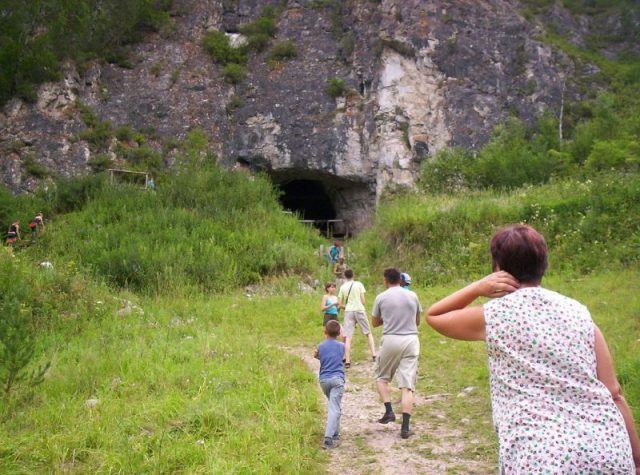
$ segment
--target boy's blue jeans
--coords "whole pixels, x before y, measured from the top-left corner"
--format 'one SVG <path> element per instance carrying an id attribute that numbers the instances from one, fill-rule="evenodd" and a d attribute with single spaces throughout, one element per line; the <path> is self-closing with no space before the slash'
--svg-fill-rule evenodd
<path id="1" fill-rule="evenodd" d="M 324 393 L 328 399 L 327 422 L 325 432 L 325 438 L 332 438 L 339 436 L 340 430 L 341 403 L 344 392 L 344 378 L 340 377 L 334 377 L 320 381 L 320 385 Z"/>

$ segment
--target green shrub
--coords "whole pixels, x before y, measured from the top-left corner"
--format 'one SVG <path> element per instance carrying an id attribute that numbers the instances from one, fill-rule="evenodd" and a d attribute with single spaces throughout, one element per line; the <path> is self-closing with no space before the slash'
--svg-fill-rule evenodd
<path id="1" fill-rule="evenodd" d="M 472 154 L 465 149 L 457 147 L 455 148 L 446 148 L 442 150 L 433 158 L 428 158 L 423 164 L 420 177 L 420 184 L 423 189 L 431 193 L 440 193 L 449 192 L 453 193 L 469 189 L 471 185 L 472 179 L 469 175 L 469 171 L 473 158 Z"/>
<path id="2" fill-rule="evenodd" d="M 259 52 L 264 51 L 267 47 L 271 39 L 271 37 L 265 34 L 261 33 L 256 33 L 249 36 L 247 42 L 248 40 L 248 47 L 253 50 Z"/>
<path id="3" fill-rule="evenodd" d="M 35 345 L 36 335 L 31 306 L 33 299 L 30 288 L 26 282 L 24 274 L 11 254 L 2 249 L 0 253 L 0 284 L 3 290 L 0 296 L 0 313 L 2 317 L 2 323 L 0 327 L 0 382 L 5 403 L 16 386 L 22 383 L 33 385 L 41 383 L 45 372 L 49 367 L 49 363 L 28 372 L 28 368 L 37 355 Z"/>
<path id="4" fill-rule="evenodd" d="M 353 32 L 347 32 L 342 38 L 340 42 L 339 51 L 339 55 L 344 62 L 348 62 L 349 59 L 353 53 L 355 48 L 355 38 Z"/>
<path id="5" fill-rule="evenodd" d="M 442 192 L 451 190 L 492 188 L 510 189 L 527 184 L 543 183 L 549 180 L 558 168 L 557 155 L 549 152 L 552 147 L 558 145 L 554 120 L 545 116 L 539 121 L 538 130 L 532 136 L 520 120 L 513 118 L 496 128 L 490 141 L 475 155 L 461 149 L 445 150 L 432 159 L 425 161 L 421 175 L 422 182 L 427 189 L 433 192 Z"/>
<path id="6" fill-rule="evenodd" d="M 236 95 L 233 95 L 225 107 L 225 112 L 228 116 L 233 114 L 237 109 L 243 105 L 243 101 L 241 97 Z"/>
<path id="7" fill-rule="evenodd" d="M 229 38 L 224 32 L 216 31 L 210 31 L 204 36 L 202 43 L 204 48 L 211 56 L 215 62 L 224 66 L 231 63 L 240 64 L 244 64 L 246 61 L 246 53 L 243 48 L 236 48 L 231 46 Z"/>
<path id="8" fill-rule="evenodd" d="M 552 176 L 554 165 L 552 158 L 543 150 L 536 149 L 528 139 L 526 127 L 518 119 L 510 119 L 504 124 L 496 128 L 491 140 L 481 150 L 476 160 L 472 162 L 471 175 L 475 185 L 482 188 L 493 187 L 506 189 L 528 184 L 544 183 Z"/>
<path id="9" fill-rule="evenodd" d="M 106 154 L 98 154 L 88 161 L 88 164 L 93 173 L 98 173 L 103 172 L 113 167 L 113 161 L 110 155 Z"/>
<path id="10" fill-rule="evenodd" d="M 88 142 L 91 148 L 98 151 L 106 149 L 114 135 L 113 124 L 109 121 L 98 121 L 98 122 L 86 129 L 80 132 L 78 136 L 81 140 Z"/>
<path id="11" fill-rule="evenodd" d="M 382 38 L 381 41 L 383 47 L 387 47 L 395 51 L 401 55 L 408 58 L 415 58 L 416 54 L 416 50 L 412 45 L 398 40 L 386 38 Z"/>
<path id="12" fill-rule="evenodd" d="M 163 68 L 163 64 L 160 62 L 155 62 L 150 68 L 150 72 L 155 78 L 159 77 L 161 73 Z"/>
<path id="13" fill-rule="evenodd" d="M 115 136 L 119 141 L 124 142 L 129 142 L 134 140 L 137 136 L 136 132 L 128 125 L 123 125 L 118 127 L 115 131 Z"/>
<path id="14" fill-rule="evenodd" d="M 32 155 L 28 155 L 23 159 L 22 166 L 24 176 L 29 176 L 42 179 L 48 177 L 51 173 L 46 166 L 36 161 Z"/>
<path id="15" fill-rule="evenodd" d="M 223 74 L 226 81 L 232 84 L 237 84 L 243 81 L 245 77 L 246 73 L 244 66 L 234 63 L 228 63 L 223 70 Z"/>
<path id="16" fill-rule="evenodd" d="M 270 53 L 270 58 L 277 61 L 289 59 L 293 58 L 297 56 L 297 50 L 295 45 L 293 41 L 289 40 L 279 41 L 274 44 Z"/>
<path id="17" fill-rule="evenodd" d="M 327 83 L 325 90 L 326 94 L 333 98 L 336 98 L 345 95 L 347 90 L 344 81 L 341 79 L 335 78 L 331 78 Z"/>
<path id="18" fill-rule="evenodd" d="M 84 104 L 77 100 L 75 105 L 79 112 L 81 119 L 85 125 L 89 128 L 95 127 L 101 122 L 98 116 L 95 112 L 91 107 Z"/>
<path id="19" fill-rule="evenodd" d="M 605 141 L 595 141 L 591 149 L 591 151 L 586 161 L 585 166 L 588 171 L 596 171 L 612 169 L 619 169 L 631 171 L 640 171 L 640 142 L 631 138 Z"/>
<path id="20" fill-rule="evenodd" d="M 265 50 L 277 29 L 275 18 L 275 11 L 269 7 L 265 7 L 262 16 L 257 19 L 256 21 L 242 25 L 238 30 L 247 37 L 247 49 L 259 52 Z"/>
<path id="21" fill-rule="evenodd" d="M 73 178 L 62 178 L 56 181 L 54 185 L 44 198 L 49 203 L 51 210 L 57 213 L 65 213 L 80 209 L 89 201 L 98 195 L 106 184 L 105 177 L 101 175 L 89 175 L 89 176 Z"/>
<path id="22" fill-rule="evenodd" d="M 169 88 L 172 88 L 177 82 L 179 78 L 181 72 L 181 68 L 177 68 L 173 70 L 170 77 L 170 84 Z"/>
<path id="23" fill-rule="evenodd" d="M 158 173 L 163 167 L 164 163 L 162 155 L 149 147 L 142 146 L 140 147 L 135 147 L 129 148 L 124 151 L 124 158 L 136 168 L 154 173 Z"/>
<path id="24" fill-rule="evenodd" d="M 273 37 L 277 29 L 276 23 L 274 18 L 270 16 L 261 16 L 254 22 L 240 26 L 240 32 L 244 34 L 249 37 L 259 34 L 260 35 L 264 35 L 268 37 Z"/>

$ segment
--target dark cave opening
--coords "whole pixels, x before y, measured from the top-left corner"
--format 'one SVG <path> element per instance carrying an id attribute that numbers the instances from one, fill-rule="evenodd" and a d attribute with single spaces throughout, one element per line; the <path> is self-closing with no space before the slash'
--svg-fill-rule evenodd
<path id="1" fill-rule="evenodd" d="M 297 214 L 300 219 L 315 227 L 322 234 L 329 238 L 336 237 L 340 238 L 351 237 L 370 223 L 371 213 L 375 205 L 375 192 L 371 183 L 339 177 L 322 171 L 301 169 L 291 169 L 269 170 L 268 173 L 274 185 L 280 192 L 280 203 L 285 210 Z"/>
<path id="2" fill-rule="evenodd" d="M 336 212 L 331 200 L 324 187 L 320 181 L 300 179 L 302 180 L 294 180 L 278 185 L 281 191 L 280 202 L 285 209 L 296 213 L 304 220 L 314 220 L 323 221 L 336 219 Z M 322 222 L 318 227 L 325 226 Z"/>

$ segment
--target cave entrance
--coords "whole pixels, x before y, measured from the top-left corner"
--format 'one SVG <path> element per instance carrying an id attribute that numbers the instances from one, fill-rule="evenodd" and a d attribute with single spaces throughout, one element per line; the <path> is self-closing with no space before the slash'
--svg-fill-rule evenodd
<path id="1" fill-rule="evenodd" d="M 325 234 L 329 236 L 335 235 L 335 224 L 341 220 L 337 220 L 337 214 L 331 199 L 324 186 L 320 181 L 304 179 L 296 179 L 280 184 L 279 188 L 281 192 L 280 201 L 285 210 L 297 213 L 303 221 L 308 222 Z"/>
<path id="2" fill-rule="evenodd" d="M 296 214 L 305 222 L 314 226 L 321 233 L 329 238 L 337 237 L 341 238 L 348 237 L 370 225 L 373 210 L 375 206 L 375 184 L 367 181 L 349 179 L 320 171 L 296 168 L 292 169 L 269 170 L 268 174 L 274 185 L 281 191 L 280 202 L 285 210 Z"/>

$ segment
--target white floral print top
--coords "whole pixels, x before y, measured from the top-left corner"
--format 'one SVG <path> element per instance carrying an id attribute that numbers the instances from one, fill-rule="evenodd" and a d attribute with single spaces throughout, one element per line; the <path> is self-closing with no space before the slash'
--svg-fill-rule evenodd
<path id="1" fill-rule="evenodd" d="M 521 288 L 505 297 L 487 302 L 483 307 L 486 326 L 486 339 L 489 363 L 493 418 L 498 437 L 501 474 L 635 474 L 630 443 L 623 419 L 606 387 L 597 379 L 595 349 L 594 324 L 586 307 L 574 300 L 540 287 Z"/>

